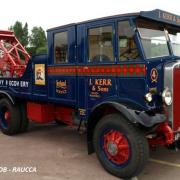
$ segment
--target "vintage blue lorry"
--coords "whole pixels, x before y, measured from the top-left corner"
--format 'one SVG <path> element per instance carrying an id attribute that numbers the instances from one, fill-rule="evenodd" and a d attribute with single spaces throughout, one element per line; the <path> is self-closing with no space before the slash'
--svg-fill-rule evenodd
<path id="1" fill-rule="evenodd" d="M 29 119 L 41 123 L 47 123 L 55 121 L 64 123 L 68 125 L 78 124 L 86 127 L 87 131 L 87 142 L 89 154 L 96 152 L 98 158 L 104 168 L 113 175 L 123 178 L 129 178 L 139 174 L 148 160 L 149 154 L 149 147 L 158 145 L 178 147 L 180 135 L 180 28 L 180 16 L 166 12 L 158 10 L 112 16 L 74 24 L 70 24 L 50 29 L 47 32 L 48 46 L 48 55 L 43 55 L 33 56 L 28 60 L 28 54 L 25 52 L 24 64 L 16 63 L 16 67 L 12 62 L 18 57 L 23 57 L 13 55 L 10 61 L 6 61 L 7 55 L 12 53 L 12 40 L 8 37 L 13 36 L 11 32 L 6 32 L 6 39 L 1 37 L 0 54 L 0 62 L 6 62 L 5 65 L 0 65 L 0 123 L 2 132 L 7 135 L 12 135 L 26 131 L 28 127 Z M 24 52 L 21 47 L 13 53 Z"/>

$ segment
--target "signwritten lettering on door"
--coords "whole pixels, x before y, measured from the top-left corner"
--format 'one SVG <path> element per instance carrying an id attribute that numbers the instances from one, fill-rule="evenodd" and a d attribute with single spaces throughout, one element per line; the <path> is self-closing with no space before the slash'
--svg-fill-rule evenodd
<path id="1" fill-rule="evenodd" d="M 108 93 L 109 91 L 109 87 L 113 86 L 112 85 L 112 80 L 108 78 L 108 79 L 99 78 L 97 79 L 89 79 L 90 95 L 90 97 L 94 97 L 98 98 L 100 97 L 100 93 Z"/>

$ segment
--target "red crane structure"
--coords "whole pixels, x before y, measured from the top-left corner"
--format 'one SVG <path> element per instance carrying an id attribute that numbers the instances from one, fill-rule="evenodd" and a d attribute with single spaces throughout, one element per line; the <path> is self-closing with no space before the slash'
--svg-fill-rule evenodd
<path id="1" fill-rule="evenodd" d="M 15 36 L 13 32 L 12 31 L 8 31 L 0 30 L 0 77 L 13 78 L 17 78 L 22 76 L 26 68 L 28 62 L 30 58 L 30 56 L 28 53 Z"/>

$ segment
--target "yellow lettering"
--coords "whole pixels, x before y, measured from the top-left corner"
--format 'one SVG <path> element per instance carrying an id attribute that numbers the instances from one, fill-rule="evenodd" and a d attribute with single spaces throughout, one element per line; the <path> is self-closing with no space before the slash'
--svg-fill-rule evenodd
<path id="1" fill-rule="evenodd" d="M 164 19 L 172 21 L 173 20 L 173 16 L 172 15 L 167 13 L 163 13 L 163 19 Z"/>
<path id="2" fill-rule="evenodd" d="M 103 79 L 99 79 L 99 85 L 103 85 Z"/>
<path id="3" fill-rule="evenodd" d="M 109 90 L 109 88 L 108 87 L 104 87 L 98 86 L 98 92 L 108 92 Z"/>
<path id="4" fill-rule="evenodd" d="M 107 84 L 108 86 L 112 86 L 111 79 L 108 79 L 108 83 Z"/>
<path id="5" fill-rule="evenodd" d="M 56 86 L 57 88 L 62 87 L 66 87 L 67 85 L 66 81 L 56 81 Z"/>
<path id="6" fill-rule="evenodd" d="M 56 93 L 61 94 L 67 94 L 67 90 L 60 90 L 56 89 Z"/>
<path id="7" fill-rule="evenodd" d="M 95 85 L 99 85 L 98 80 L 99 79 L 95 79 Z"/>
<path id="8" fill-rule="evenodd" d="M 98 86 L 112 86 L 112 83 L 111 79 L 95 79 L 95 85 Z M 92 85 L 92 83 L 90 80 L 90 85 Z"/>

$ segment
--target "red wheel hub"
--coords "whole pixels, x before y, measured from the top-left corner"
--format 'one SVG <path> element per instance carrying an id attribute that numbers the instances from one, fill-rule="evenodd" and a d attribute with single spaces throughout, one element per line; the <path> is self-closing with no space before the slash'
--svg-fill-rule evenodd
<path id="1" fill-rule="evenodd" d="M 109 160 L 110 160 L 114 163 L 118 165 L 120 165 L 126 162 L 129 158 L 130 154 L 130 150 L 129 143 L 126 137 L 118 131 L 116 130 L 110 130 L 109 132 L 104 135 L 104 146 L 103 148 Z"/>
<path id="2" fill-rule="evenodd" d="M 10 113 L 11 112 L 7 111 L 4 113 L 4 117 L 8 124 L 10 121 Z"/>

